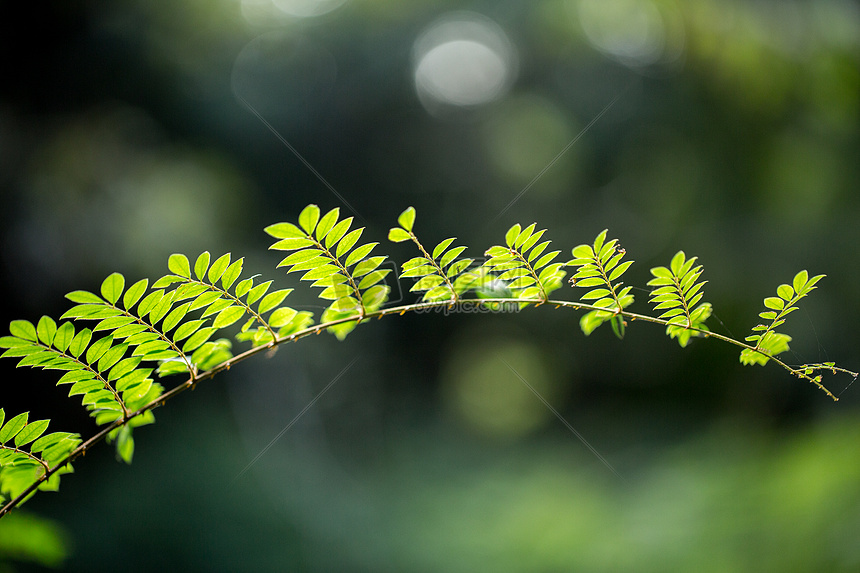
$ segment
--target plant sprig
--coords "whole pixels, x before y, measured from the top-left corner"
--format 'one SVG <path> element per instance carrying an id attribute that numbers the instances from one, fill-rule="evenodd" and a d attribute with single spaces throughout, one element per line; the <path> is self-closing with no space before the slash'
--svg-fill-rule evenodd
<path id="1" fill-rule="evenodd" d="M 603 230 L 596 238 L 592 245 L 582 244 L 573 248 L 572 254 L 575 258 L 566 264 L 579 268 L 570 280 L 572 285 L 591 289 L 580 298 L 584 301 L 594 300 L 593 306 L 598 308 L 584 315 L 580 321 L 581 329 L 586 336 L 590 334 L 604 322 L 609 321 L 615 335 L 620 339 L 624 337 L 626 325 L 622 311 L 634 302 L 631 286 L 622 287 L 623 282 L 616 282 L 628 269 L 634 261 L 621 262 L 627 251 L 620 247 L 616 238 L 606 242 L 607 230 Z"/>
<path id="2" fill-rule="evenodd" d="M 115 443 L 118 457 L 130 463 L 134 451 L 133 428 L 154 422 L 153 410 L 189 388 L 269 348 L 327 330 L 342 339 L 365 319 L 460 305 L 508 303 L 521 307 L 544 304 L 586 312 L 579 323 L 586 336 L 607 321 L 618 338 L 623 338 L 628 319 L 659 324 L 684 348 L 695 337 L 708 337 L 740 347 L 743 365 L 775 363 L 791 374 L 812 383 L 838 401 L 822 382 L 823 373 L 858 375 L 831 362 L 790 366 L 776 357 L 787 350 L 791 337 L 776 330 L 823 276 L 802 271 L 763 302 L 767 309 L 758 315 L 768 323 L 755 326 L 745 342 L 709 330 L 705 322 L 712 312 L 710 303 L 703 302 L 702 266 L 679 250 L 668 267 L 651 268 L 651 302 L 661 314 L 656 317 L 629 311 L 635 297 L 619 280 L 632 264 L 615 238 L 607 242 L 605 229 L 592 242 L 572 248 L 573 259 L 566 263 L 554 262 L 560 251 L 548 251 L 550 241 L 542 241 L 545 230 L 514 225 L 505 234 L 505 244 L 488 248 L 489 259 L 476 269 L 452 238 L 443 240 L 429 253 L 414 233 L 415 209 L 403 211 L 388 238 L 394 242 L 413 241 L 422 255 L 404 263 L 401 278 L 417 279 L 411 290 L 424 293 L 420 301 L 398 306 L 385 306 L 391 287 L 384 282 L 390 270 L 379 267 L 387 257 L 371 254 L 378 242 L 357 245 L 364 228 L 350 230 L 352 217 L 340 220 L 338 208 L 321 216 L 318 206 L 308 205 L 299 216 L 298 225 L 280 222 L 265 229 L 277 241 L 270 248 L 292 252 L 277 265 L 322 289 L 319 296 L 330 304 L 315 325 L 312 314 L 281 305 L 293 289 L 270 290 L 274 281 L 255 282 L 257 277 L 241 279 L 243 261 L 226 254 L 213 261 L 207 251 L 197 257 L 193 266 L 184 254 L 170 255 L 167 274 L 151 285 L 145 278 L 126 288 L 125 277 L 114 272 L 101 283 L 99 294 L 75 290 L 66 297 L 75 304 L 57 322 L 45 315 L 35 324 L 25 320 L 11 321 L 9 335 L 0 338 L 1 357 L 19 359 L 18 365 L 64 372 L 56 384 L 70 384 L 69 397 L 82 396 L 82 405 L 95 419 L 100 431 L 83 442 L 77 434 L 60 432 L 44 435 L 49 420 L 29 422 L 26 411 L 7 420 L 0 408 L 0 495 L 6 498 L 0 518 L 38 491 L 57 489 L 60 475 L 71 471 L 71 462 L 105 439 Z M 561 288 L 565 265 L 577 268 L 570 282 L 588 290 L 579 301 L 551 299 L 549 294 Z M 251 343 L 251 348 L 234 356 L 229 338 L 211 339 L 229 327 L 238 342 Z M 151 378 L 182 373 L 188 378 L 168 389 Z M 82 321 L 92 325 L 77 330 L 73 323 Z"/>

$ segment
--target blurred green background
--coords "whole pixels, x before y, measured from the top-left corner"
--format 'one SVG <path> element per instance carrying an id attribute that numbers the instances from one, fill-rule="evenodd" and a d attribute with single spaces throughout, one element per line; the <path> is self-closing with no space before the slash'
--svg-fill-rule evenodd
<path id="1" fill-rule="evenodd" d="M 276 269 L 262 227 L 295 217 L 308 202 L 356 216 L 395 262 L 415 256 L 407 245 L 387 243 L 386 232 L 407 205 L 418 208 L 417 233 L 430 245 L 455 234 L 478 257 L 515 222 L 539 224 L 565 253 L 607 227 L 636 261 L 626 279 L 639 287 L 680 248 L 704 264 L 712 329 L 742 339 L 756 323 L 762 300 L 801 269 L 829 275 L 784 326 L 794 339 L 789 364 L 828 360 L 858 370 L 860 202 L 860 5 L 851 1 L 627 0 L 444 1 L 334 0 L 127 1 L 21 3 L 2 20 L 6 72 L 0 94 L 0 293 L 2 322 L 64 312 L 64 292 L 95 288 L 113 270 L 133 279 L 164 275 L 169 253 L 230 252 L 283 288 L 298 281 Z M 184 569 L 207 571 L 860 571 L 860 384 L 847 388 L 838 404 L 776 367 L 740 367 L 735 347 L 699 340 L 683 351 L 654 325 L 632 323 L 622 343 L 605 327 L 584 339 L 575 312 L 539 308 L 516 314 L 409 315 L 366 324 L 341 343 L 325 335 L 280 348 L 272 358 L 249 361 L 156 411 L 157 425 L 137 431 L 134 464 L 124 467 L 106 445 L 79 461 L 58 494 L 39 494 L 0 528 L 0 572 L 55 566 L 71 571 Z M 93 425 L 43 373 L 16 371 L 12 361 L 1 362 L 4 409 L 53 419 L 52 429 L 93 433 Z M 620 478 L 553 416 L 506 366 L 505 359 L 613 466 Z M 312 399 L 357 358 L 342 377 L 253 464 L 246 468 Z M 320 313 L 313 296 L 296 292 L 290 304 Z M 647 291 L 639 289 L 632 311 L 647 312 Z M 838 395 L 851 378 L 825 379 Z M 289 144 L 327 183 L 322 181 L 288 148 Z M 559 298 L 579 296 L 566 285 Z"/>

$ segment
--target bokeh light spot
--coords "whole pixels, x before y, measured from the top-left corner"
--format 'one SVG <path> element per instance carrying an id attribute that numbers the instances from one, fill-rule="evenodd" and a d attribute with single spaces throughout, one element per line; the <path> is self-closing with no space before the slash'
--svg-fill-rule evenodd
<path id="1" fill-rule="evenodd" d="M 520 376 L 547 400 L 551 402 L 559 395 L 560 389 L 551 371 L 547 357 L 534 344 L 495 338 L 476 340 L 469 344 L 461 345 L 449 356 L 443 373 L 444 397 L 448 406 L 466 425 L 478 434 L 498 438 L 516 438 L 526 435 L 547 423 L 552 417 L 551 413 L 521 380 Z"/>
<path id="2" fill-rule="evenodd" d="M 446 107 L 470 107 L 485 104 L 502 97 L 511 84 L 516 72 L 516 60 L 513 49 L 506 35 L 493 21 L 476 14 L 458 12 L 448 16 L 430 26 L 418 39 L 413 47 L 414 63 L 414 78 L 418 97 L 427 110 L 435 114 Z"/>
<path id="3" fill-rule="evenodd" d="M 551 101 L 539 96 L 530 94 L 508 98 L 493 110 L 494 114 L 484 126 L 483 133 L 489 161 L 501 176 L 518 185 L 527 183 L 545 168 L 549 163 L 574 138 L 568 115 Z M 574 172 L 578 172 L 583 148 L 583 141 L 567 150 L 563 158 L 541 176 L 540 185 L 535 187 L 533 193 L 554 193 L 571 189 L 571 177 Z"/>
<path id="4" fill-rule="evenodd" d="M 666 30 L 660 11 L 651 0 L 580 0 L 577 6 L 577 14 L 584 34 L 593 47 L 624 64 L 635 67 L 653 64 L 660 60 L 664 52 Z"/>

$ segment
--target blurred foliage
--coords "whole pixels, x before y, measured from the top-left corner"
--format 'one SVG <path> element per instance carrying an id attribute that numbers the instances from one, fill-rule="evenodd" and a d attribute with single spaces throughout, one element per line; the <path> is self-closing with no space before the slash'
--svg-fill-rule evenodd
<path id="1" fill-rule="evenodd" d="M 679 249 L 696 254 L 707 270 L 712 330 L 740 335 L 755 325 L 761 299 L 803 267 L 826 277 L 788 326 L 798 362 L 836 360 L 857 370 L 860 273 L 851 245 L 859 244 L 860 8 L 849 0 L 794 1 L 706 0 L 543 0 L 532 2 L 323 2 L 316 17 L 295 17 L 310 4 L 293 0 L 185 0 L 168 4 L 129 0 L 117 3 L 20 4 L 18 16 L 2 19 L 9 77 L 0 91 L 0 300 L 0 322 L 60 313 L 63 293 L 94 286 L 113 270 L 137 278 L 160 273 L 169 252 L 234 251 L 254 271 L 274 268 L 261 228 L 278 220 L 292 220 L 308 202 L 356 216 L 379 238 L 407 204 L 421 211 L 420 232 L 429 245 L 468 228 L 463 244 L 492 246 L 512 223 L 536 221 L 568 250 L 608 227 L 638 262 L 628 270 L 629 284 L 642 284 Z M 345 344 L 369 358 L 334 387 L 288 435 L 290 447 L 270 450 L 233 494 L 226 485 L 341 368 L 333 341 L 316 338 L 192 395 L 176 415 L 141 433 L 132 469 L 94 463 L 63 482 L 79 491 L 33 501 L 34 508 L 67 525 L 77 548 L 70 569 L 108 570 L 120 555 L 134 555 L 143 570 L 175 562 L 209 570 L 282 569 L 286 559 L 302 570 L 486 569 L 508 570 L 856 570 L 860 514 L 855 384 L 835 407 L 815 389 L 769 368 L 741 370 L 734 353 L 695 339 L 685 351 L 642 325 L 629 326 L 623 344 L 604 331 L 583 340 L 575 316 L 563 318 L 537 310 L 517 316 L 418 316 L 383 322 Z M 464 10 L 511 46 L 508 74 L 482 105 L 424 107 L 414 85 L 418 38 Z M 519 384 L 513 374 L 481 360 L 488 338 L 510 340 L 510 356 L 547 383 L 547 398 L 627 479 L 621 484 L 559 425 L 495 383 Z M 529 424 L 508 437 L 479 430 L 456 401 L 475 388 L 498 393 L 499 410 L 520 402 Z M 47 397 L 48 382 L 1 365 L 3 378 Z M 461 73 L 458 86 L 474 96 L 490 85 L 478 73 Z M 281 135 L 358 213 L 348 209 L 268 127 Z M 22 53 L 15 28 L 32 23 L 42 36 Z M 26 397 L 3 394 L 6 411 L 25 411 Z M 68 419 L 68 431 L 90 432 L 84 415 Z M 399 261 L 412 256 L 406 246 L 386 245 Z M 31 412 L 63 427 L 56 410 Z M 481 62 L 474 51 L 463 56 L 463 71 Z M 227 560 L 228 549 L 240 549 L 243 560 Z M 302 309 L 321 312 L 310 298 Z M 634 311 L 648 299 L 638 291 Z M 132 483 L 140 495 L 123 496 Z"/>
<path id="2" fill-rule="evenodd" d="M 11 562 L 29 562 L 49 567 L 59 567 L 68 556 L 70 549 L 69 536 L 59 524 L 23 511 L 19 511 L 0 521 L 0 571 L 15 571 L 11 567 Z"/>

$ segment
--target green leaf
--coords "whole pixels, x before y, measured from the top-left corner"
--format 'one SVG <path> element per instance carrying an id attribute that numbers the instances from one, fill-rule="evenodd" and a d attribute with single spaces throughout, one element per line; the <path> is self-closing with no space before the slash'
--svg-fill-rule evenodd
<path id="1" fill-rule="evenodd" d="M 607 233 L 608 233 L 608 229 L 604 229 L 596 238 L 593 245 L 593 249 L 595 253 L 600 253 L 602 250 Z"/>
<path id="2" fill-rule="evenodd" d="M 387 257 L 385 256 L 375 256 L 362 261 L 355 266 L 353 270 L 353 277 L 356 278 L 360 277 L 376 269 Z"/>
<path id="3" fill-rule="evenodd" d="M 399 215 L 398 220 L 398 224 L 404 229 L 409 232 L 411 232 L 413 228 L 414 223 L 416 216 L 416 211 L 414 207 L 410 206 Z"/>
<path id="4" fill-rule="evenodd" d="M 270 315 L 269 324 L 272 328 L 280 328 L 288 324 L 298 313 L 296 310 L 286 307 L 282 307 L 277 309 Z"/>
<path id="5" fill-rule="evenodd" d="M 113 341 L 111 336 L 105 336 L 92 344 L 87 351 L 86 356 L 86 361 L 88 364 L 92 364 L 99 359 L 106 353 Z"/>
<path id="6" fill-rule="evenodd" d="M 265 232 L 274 238 L 280 239 L 299 238 L 306 238 L 306 234 L 296 226 L 290 223 L 283 222 L 271 225 L 265 228 Z M 210 277 L 210 281 L 214 282 L 214 280 Z"/>
<path id="7" fill-rule="evenodd" d="M 228 299 L 218 299 L 209 305 L 202 315 L 202 318 L 218 313 L 232 304 L 232 301 Z"/>
<path id="8" fill-rule="evenodd" d="M 154 289 L 159 289 L 164 288 L 171 285 L 175 283 L 180 283 L 186 281 L 183 277 L 176 275 L 166 275 L 155 281 L 152 285 Z"/>
<path id="9" fill-rule="evenodd" d="M 124 392 L 146 380 L 148 376 L 150 376 L 153 370 L 152 368 L 145 368 L 132 371 L 119 379 L 115 385 L 117 391 Z"/>
<path id="10" fill-rule="evenodd" d="M 101 284 L 101 294 L 110 304 L 114 305 L 119 299 L 124 289 L 125 280 L 123 275 L 115 272 L 108 276 Z"/>
<path id="11" fill-rule="evenodd" d="M 244 258 L 240 258 L 230 264 L 224 272 L 221 278 L 222 285 L 225 289 L 229 289 L 242 272 L 242 267 Z"/>
<path id="12" fill-rule="evenodd" d="M 4 444 L 17 435 L 24 427 L 26 425 L 29 413 L 28 412 L 24 412 L 10 419 L 0 430 L 0 444 Z"/>
<path id="13" fill-rule="evenodd" d="M 164 296 L 164 290 L 154 290 L 142 300 L 138 306 L 137 312 L 140 317 L 145 317 L 157 306 L 158 306 Z"/>
<path id="14" fill-rule="evenodd" d="M 349 255 L 344 262 L 344 266 L 348 267 L 366 257 L 374 249 L 378 242 L 371 242 L 373 243 L 368 243 L 354 249 Z"/>
<path id="15" fill-rule="evenodd" d="M 127 464 L 131 464 L 134 452 L 134 440 L 129 426 L 123 426 L 120 431 L 117 437 L 116 448 L 117 454 L 121 460 Z"/>
<path id="16" fill-rule="evenodd" d="M 336 256 L 340 257 L 346 254 L 355 244 L 361 236 L 364 228 L 359 228 L 347 234 L 339 243 L 337 247 Z"/>
<path id="17" fill-rule="evenodd" d="M 109 369 L 119 361 L 126 352 L 129 345 L 127 343 L 123 343 L 108 349 L 98 361 L 97 369 L 99 372 L 103 372 Z"/>
<path id="18" fill-rule="evenodd" d="M 364 290 L 384 279 L 385 276 L 391 272 L 390 269 L 385 269 L 383 270 L 377 270 L 366 275 L 362 279 L 358 286 L 359 290 Z"/>
<path id="19" fill-rule="evenodd" d="M 513 248 L 517 238 L 520 234 L 521 228 L 520 224 L 515 224 L 508 230 L 505 236 L 505 241 L 507 246 Z"/>
<path id="20" fill-rule="evenodd" d="M 777 292 L 778 296 L 787 302 L 791 301 L 795 294 L 793 288 L 789 285 L 783 284 L 778 287 Z"/>
<path id="21" fill-rule="evenodd" d="M 196 297 L 205 292 L 209 291 L 212 288 L 205 284 L 195 283 L 184 283 L 174 290 L 174 301 L 176 302 L 190 298 Z"/>
<path id="22" fill-rule="evenodd" d="M 469 267 L 474 261 L 474 259 L 462 259 L 451 264 L 446 273 L 446 276 L 453 277 L 459 274 Z"/>
<path id="23" fill-rule="evenodd" d="M 49 347 L 52 345 L 57 328 L 55 321 L 47 316 L 43 316 L 39 321 L 36 328 L 39 340 L 44 344 Z"/>
<path id="24" fill-rule="evenodd" d="M 793 280 L 793 288 L 796 293 L 801 293 L 809 280 L 808 273 L 805 269 L 796 274 Z"/>
<path id="25" fill-rule="evenodd" d="M 19 448 L 35 440 L 41 436 L 47 428 L 50 420 L 44 419 L 27 424 L 15 437 L 14 441 L 15 446 Z"/>
<path id="26" fill-rule="evenodd" d="M 114 330 L 132 323 L 136 320 L 134 317 L 124 316 L 114 316 L 102 320 L 93 327 L 93 331 L 95 332 L 107 330 Z"/>
<path id="27" fill-rule="evenodd" d="M 609 290 L 604 288 L 595 289 L 588 292 L 584 294 L 581 298 L 583 300 L 597 299 L 603 297 L 605 297 L 611 294 Z"/>
<path id="28" fill-rule="evenodd" d="M 324 215 L 320 220 L 316 228 L 315 233 L 317 240 L 322 240 L 337 221 L 339 217 L 339 208 L 334 208 Z"/>
<path id="29" fill-rule="evenodd" d="M 235 294 L 238 298 L 242 298 L 247 292 L 249 292 L 253 284 L 253 277 L 246 279 L 239 282 L 236 286 L 235 290 Z"/>
<path id="30" fill-rule="evenodd" d="M 452 237 L 443 240 L 433 249 L 432 254 L 432 259 L 438 259 L 452 243 L 456 238 Z"/>
<path id="31" fill-rule="evenodd" d="M 345 234 L 353 222 L 353 217 L 349 217 L 349 218 L 342 220 L 333 227 L 326 236 L 324 241 L 327 248 L 331 249 Z"/>
<path id="32" fill-rule="evenodd" d="M 456 248 L 451 249 L 443 255 L 439 262 L 439 266 L 443 268 L 450 264 L 452 262 L 466 250 L 466 246 L 454 247 Z"/>
<path id="33" fill-rule="evenodd" d="M 256 286 L 249 291 L 246 297 L 246 303 L 250 305 L 254 304 L 258 300 L 267 292 L 273 281 L 270 280 L 262 283 Z"/>
<path id="34" fill-rule="evenodd" d="M 76 358 L 79 357 L 89 344 L 92 334 L 90 329 L 84 328 L 74 336 L 69 347 L 69 353 Z"/>
<path id="35" fill-rule="evenodd" d="M 536 226 L 536 223 L 532 223 L 531 225 L 521 231 L 517 237 L 514 243 L 514 247 L 520 249 L 525 242 L 530 238 Z"/>
<path id="36" fill-rule="evenodd" d="M 64 322 L 57 330 L 54 336 L 53 343 L 56 348 L 62 352 L 66 351 L 71 343 L 75 335 L 74 326 L 69 322 Z"/>
<path id="37" fill-rule="evenodd" d="M 40 437 L 34 442 L 30 448 L 31 453 L 39 453 L 65 440 L 74 443 L 74 440 L 70 440 L 70 438 L 74 438 L 78 435 L 65 432 L 55 432 Z M 2 424 L 2 419 L 0 419 L 0 424 Z"/>
<path id="38" fill-rule="evenodd" d="M 614 333 L 618 339 L 623 339 L 624 337 L 626 325 L 622 317 L 617 315 L 610 318 L 610 324 Z"/>
<path id="39" fill-rule="evenodd" d="M 332 262 L 332 258 L 327 255 L 323 256 L 317 256 L 300 263 L 293 264 L 292 268 L 288 269 L 288 272 L 296 272 L 310 270 L 314 269 L 318 267 Z M 285 264 L 286 258 L 278 264 L 278 267 L 289 266 Z"/>
<path id="40" fill-rule="evenodd" d="M 522 243 L 521 248 L 520 246 L 522 252 L 525 252 L 532 248 L 540 239 L 546 231 L 546 229 L 536 232 L 531 234 L 531 235 L 526 241 Z M 545 244 L 550 242 L 548 240 Z M 543 250 L 543 248 L 540 249 Z"/>
<path id="41" fill-rule="evenodd" d="M 366 290 L 362 295 L 362 302 L 367 309 L 371 311 L 379 308 L 387 299 L 390 288 L 382 285 L 375 285 Z"/>
<path id="42" fill-rule="evenodd" d="M 184 278 L 189 279 L 191 278 L 191 272 L 188 258 L 183 254 L 178 254 L 171 254 L 168 260 L 168 269 L 175 274 Z"/>
<path id="43" fill-rule="evenodd" d="M 632 265 L 634 261 L 627 261 L 622 263 L 613 270 L 609 276 L 609 280 L 613 281 L 622 276 L 625 271 Z"/>
<path id="44" fill-rule="evenodd" d="M 126 310 L 130 310 L 141 298 L 145 292 L 148 286 L 148 279 L 144 278 L 134 283 L 125 293 L 123 297 L 123 305 Z"/>
<path id="45" fill-rule="evenodd" d="M 200 280 L 205 280 L 207 271 L 209 267 L 210 261 L 210 253 L 207 251 L 202 252 L 196 260 L 194 268 L 194 272 L 196 277 Z"/>
<path id="46" fill-rule="evenodd" d="M 411 239 L 409 233 L 398 227 L 389 229 L 388 239 L 393 242 L 397 243 L 406 241 Z"/>
<path id="47" fill-rule="evenodd" d="M 105 301 L 96 295 L 87 291 L 78 290 L 66 294 L 66 298 L 72 302 L 84 304 L 104 304 Z"/>
<path id="48" fill-rule="evenodd" d="M 152 309 L 149 314 L 150 319 L 153 325 L 157 324 L 170 310 L 173 304 L 175 290 L 164 295 Z"/>
<path id="49" fill-rule="evenodd" d="M 781 298 L 775 297 L 768 297 L 764 299 L 764 305 L 768 308 L 776 310 L 783 310 L 785 303 Z"/>
<path id="50" fill-rule="evenodd" d="M 240 306 L 230 306 L 220 312 L 213 323 L 213 328 L 223 328 L 232 325 L 243 317 L 245 313 L 245 309 Z"/>
<path id="51" fill-rule="evenodd" d="M 298 221 L 300 226 L 308 235 L 312 234 L 319 220 L 320 214 L 320 210 L 318 206 L 313 204 L 310 204 L 303 209 L 299 216 Z"/>
<path id="52" fill-rule="evenodd" d="M 307 262 L 319 258 L 322 260 L 327 260 L 321 257 L 326 253 L 322 250 L 317 248 L 309 248 L 300 250 L 288 256 L 281 261 L 278 266 L 291 266 Z"/>
<path id="53" fill-rule="evenodd" d="M 217 328 L 211 327 L 206 327 L 199 330 L 189 337 L 181 349 L 185 353 L 191 352 L 198 348 L 208 340 L 217 330 Z"/>
<path id="54" fill-rule="evenodd" d="M 281 289 L 268 294 L 263 298 L 258 306 L 258 313 L 263 314 L 275 308 L 282 303 L 285 298 L 294 290 L 292 289 Z"/>
<path id="55" fill-rule="evenodd" d="M 37 334 L 36 329 L 30 321 L 22 320 L 13 320 L 10 324 L 9 330 L 11 335 L 16 337 L 35 342 L 37 339 Z"/>
<path id="56" fill-rule="evenodd" d="M 577 259 L 586 259 L 590 260 L 594 258 L 595 254 L 591 246 L 583 244 L 579 245 L 572 250 L 572 255 Z"/>
<path id="57" fill-rule="evenodd" d="M 199 319 L 186 322 L 177 328 L 173 335 L 173 340 L 176 342 L 183 340 L 192 334 L 204 324 L 204 320 Z"/>
<path id="58" fill-rule="evenodd" d="M 316 280 L 336 273 L 341 269 L 333 264 L 326 264 L 309 271 L 302 276 L 300 280 Z"/>
<path id="59" fill-rule="evenodd" d="M 230 253 L 226 253 L 220 257 L 213 263 L 208 272 L 208 279 L 211 284 L 215 284 L 221 277 L 230 264 L 231 258 Z"/>

